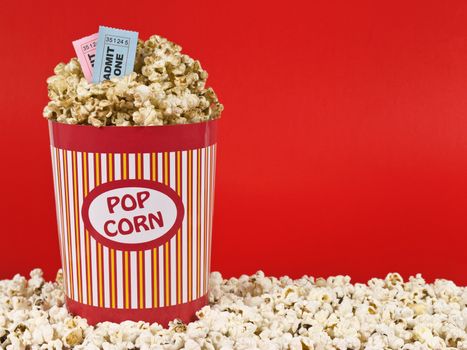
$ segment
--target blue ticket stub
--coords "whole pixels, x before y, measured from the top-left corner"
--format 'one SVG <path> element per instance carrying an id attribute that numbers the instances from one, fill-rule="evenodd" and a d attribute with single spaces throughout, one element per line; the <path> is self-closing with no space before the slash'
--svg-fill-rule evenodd
<path id="1" fill-rule="evenodd" d="M 100 26 L 99 28 L 93 74 L 93 82 L 98 83 L 105 80 L 108 80 L 113 77 L 121 77 L 129 74 L 133 72 L 138 38 L 138 33 L 136 32 L 118 29 L 104 26 Z"/>

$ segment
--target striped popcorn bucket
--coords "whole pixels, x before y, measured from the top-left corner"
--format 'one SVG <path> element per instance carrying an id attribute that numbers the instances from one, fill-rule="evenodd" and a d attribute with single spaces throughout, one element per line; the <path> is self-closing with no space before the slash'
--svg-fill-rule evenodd
<path id="1" fill-rule="evenodd" d="M 176 318 L 186 322 L 194 321 L 196 311 L 207 304 L 208 281 L 210 270 L 211 242 L 215 172 L 217 120 L 197 124 L 143 127 L 109 127 L 97 128 L 89 126 L 69 125 L 49 121 L 49 125 L 57 219 L 67 307 L 71 313 L 87 318 L 90 324 L 105 321 L 143 320 L 164 325 Z"/>

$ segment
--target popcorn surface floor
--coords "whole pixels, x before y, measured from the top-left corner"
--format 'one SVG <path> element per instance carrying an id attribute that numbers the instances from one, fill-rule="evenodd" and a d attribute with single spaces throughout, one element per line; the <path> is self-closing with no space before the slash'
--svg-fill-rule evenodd
<path id="1" fill-rule="evenodd" d="M 398 273 L 389 274 L 385 279 L 372 279 L 366 284 L 351 284 L 348 276 L 330 277 L 326 279 L 306 277 L 299 279 L 265 277 L 263 273 L 224 280 L 219 273 L 212 273 L 210 284 L 210 305 L 197 312 L 199 320 L 187 325 L 174 321 L 165 329 L 157 324 L 150 324 L 142 322 L 102 323 L 94 327 L 88 326 L 85 319 L 71 316 L 65 308 L 60 271 L 55 282 L 45 282 L 40 269 L 32 270 L 30 279 L 17 275 L 13 279 L 0 281 L 0 346 L 5 349 L 218 349 L 304 350 L 335 349 L 467 349 L 467 287 L 459 287 L 449 280 L 437 280 L 432 284 L 427 284 L 419 274 L 404 282 Z"/>

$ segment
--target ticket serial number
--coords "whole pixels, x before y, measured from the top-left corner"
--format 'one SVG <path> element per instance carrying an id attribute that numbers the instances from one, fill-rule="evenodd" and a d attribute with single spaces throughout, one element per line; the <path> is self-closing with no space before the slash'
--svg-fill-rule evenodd
<path id="1" fill-rule="evenodd" d="M 107 43 L 111 44 L 124 45 L 128 46 L 129 44 L 129 39 L 120 38 L 116 37 L 106 36 L 105 41 Z"/>
<path id="2" fill-rule="evenodd" d="M 87 51 L 91 49 L 95 49 L 96 47 L 96 43 L 95 41 L 87 44 L 82 45 L 82 47 L 83 51 Z"/>

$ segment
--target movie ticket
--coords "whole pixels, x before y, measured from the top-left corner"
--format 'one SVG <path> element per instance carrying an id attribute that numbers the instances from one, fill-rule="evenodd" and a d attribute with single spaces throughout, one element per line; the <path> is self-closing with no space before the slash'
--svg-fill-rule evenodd
<path id="1" fill-rule="evenodd" d="M 98 34 L 96 33 L 72 42 L 83 72 L 85 77 L 88 82 L 92 81 L 94 61 L 95 57 L 96 45 Z"/>
<path id="2" fill-rule="evenodd" d="M 138 33 L 136 32 L 101 26 L 99 28 L 92 82 L 97 83 L 115 77 L 125 76 L 133 72 L 138 38 Z"/>

